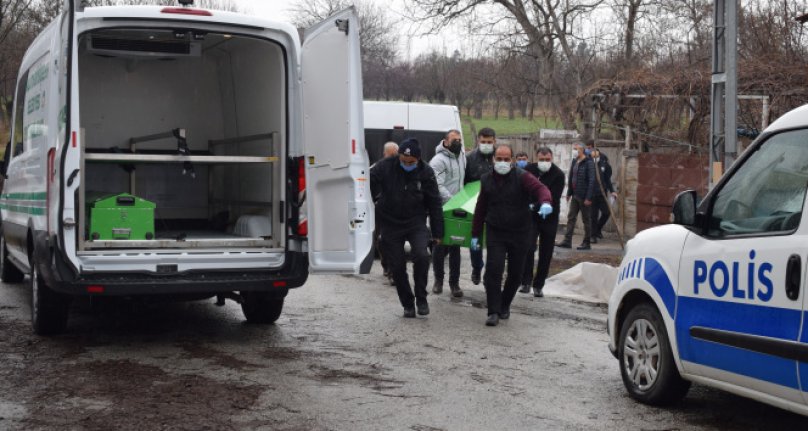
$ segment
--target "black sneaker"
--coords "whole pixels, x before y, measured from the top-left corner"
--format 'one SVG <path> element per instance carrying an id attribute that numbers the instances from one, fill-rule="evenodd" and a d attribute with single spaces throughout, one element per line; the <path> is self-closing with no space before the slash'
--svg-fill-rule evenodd
<path id="1" fill-rule="evenodd" d="M 510 315 L 510 311 L 508 310 L 502 310 L 504 311 L 500 312 L 499 317 L 500 319 L 505 320 L 509 319 Z"/>
<path id="2" fill-rule="evenodd" d="M 434 280 L 432 292 L 435 294 L 441 294 L 443 290 L 443 279 L 439 279 L 437 278 Z"/>
<path id="3" fill-rule="evenodd" d="M 404 308 L 404 312 L 403 317 L 408 318 L 414 318 L 416 317 L 416 313 L 415 308 L 411 307 L 409 308 Z"/>
<path id="4" fill-rule="evenodd" d="M 520 287 L 519 292 L 524 293 L 530 293 L 531 289 L 530 285 L 526 284 Z"/>
<path id="5" fill-rule="evenodd" d="M 473 269 L 472 271 L 471 280 L 474 285 L 479 285 L 481 281 L 481 270 L 479 269 Z"/>
<path id="6" fill-rule="evenodd" d="M 487 326 L 497 326 L 499 322 L 499 315 L 497 314 L 489 314 L 487 318 L 485 324 Z"/>
<path id="7" fill-rule="evenodd" d="M 591 244 L 597 244 L 598 242 L 598 238 L 594 236 L 591 239 Z"/>
<path id="8" fill-rule="evenodd" d="M 543 288 L 535 288 L 534 286 L 533 291 L 534 297 L 544 297 L 544 295 L 542 289 Z"/>
<path id="9" fill-rule="evenodd" d="M 420 315 L 425 316 L 429 314 L 430 310 L 427 301 L 422 301 L 424 302 L 419 302 L 417 305 L 417 314 Z"/>
<path id="10" fill-rule="evenodd" d="M 579 250 L 591 250 L 591 246 L 590 243 L 583 243 L 575 249 Z"/>
<path id="11" fill-rule="evenodd" d="M 454 283 L 450 282 L 451 295 L 456 298 L 460 298 L 463 297 L 463 292 L 460 287 L 458 282 L 454 282 Z"/>
<path id="12" fill-rule="evenodd" d="M 556 247 L 561 248 L 566 248 L 568 249 L 572 247 L 571 242 L 567 241 L 563 241 L 561 242 L 556 244 Z"/>

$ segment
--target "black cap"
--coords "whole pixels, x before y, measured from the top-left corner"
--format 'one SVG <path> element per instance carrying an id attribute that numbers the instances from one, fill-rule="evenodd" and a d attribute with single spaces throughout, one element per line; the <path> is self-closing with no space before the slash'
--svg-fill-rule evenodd
<path id="1" fill-rule="evenodd" d="M 418 140 L 414 138 L 406 138 L 399 146 L 398 154 L 401 154 L 418 158 L 419 160 L 421 157 L 421 150 L 420 145 Z"/>

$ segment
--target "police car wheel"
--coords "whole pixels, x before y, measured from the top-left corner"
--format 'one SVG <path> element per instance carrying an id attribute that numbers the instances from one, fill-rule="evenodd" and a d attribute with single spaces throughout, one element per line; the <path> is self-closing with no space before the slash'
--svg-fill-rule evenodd
<path id="1" fill-rule="evenodd" d="M 53 335 L 61 333 L 66 329 L 69 311 L 69 302 L 68 298 L 55 292 L 47 286 L 36 267 L 33 263 L 29 280 L 32 298 L 31 303 L 31 313 L 32 325 L 34 333 L 38 335 Z"/>
<path id="2" fill-rule="evenodd" d="M 263 324 L 271 324 L 277 321 L 282 312 L 284 301 L 283 297 L 280 298 L 263 293 L 257 292 L 243 292 L 241 295 L 243 300 L 241 306 L 246 319 L 248 323 Z"/>
<path id="3" fill-rule="evenodd" d="M 8 258 L 8 251 L 5 239 L 2 234 L 2 230 L 0 228 L 0 281 L 7 283 L 18 283 L 23 281 L 25 274 L 10 262 Z"/>
<path id="4" fill-rule="evenodd" d="M 648 304 L 641 304 L 630 310 L 622 325 L 620 336 L 618 357 L 623 381 L 631 397 L 643 403 L 654 405 L 665 405 L 677 402 L 683 398 L 690 387 L 690 383 L 681 378 L 676 367 L 664 323 L 656 308 Z"/>

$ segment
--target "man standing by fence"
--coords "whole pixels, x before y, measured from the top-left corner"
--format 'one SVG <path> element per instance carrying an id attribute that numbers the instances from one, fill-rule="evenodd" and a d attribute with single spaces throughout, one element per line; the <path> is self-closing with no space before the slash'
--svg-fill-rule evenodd
<path id="1" fill-rule="evenodd" d="M 592 202 L 596 183 L 594 162 L 585 151 L 584 145 L 576 142 L 573 146 L 573 151 L 576 157 L 572 162 L 569 172 L 567 198 L 569 204 L 567 225 L 564 240 L 556 246 L 563 248 L 572 248 L 572 239 L 577 221 L 578 213 L 581 213 L 584 230 L 584 238 L 577 250 L 591 250 L 591 224 Z"/>
<path id="2" fill-rule="evenodd" d="M 435 155 L 429 163 L 434 171 L 443 205 L 462 189 L 464 182 L 466 163 L 466 158 L 461 139 L 460 131 L 454 129 L 447 132 L 443 141 L 437 146 Z M 441 245 L 434 248 L 433 257 L 433 270 L 435 278 L 432 292 L 437 295 L 442 293 L 445 273 L 444 268 L 445 256 L 449 254 L 449 285 L 453 297 L 462 297 L 463 293 L 459 285 L 460 267 L 460 246 Z"/>
<path id="3" fill-rule="evenodd" d="M 609 163 L 608 157 L 595 147 L 591 154 L 596 170 L 596 186 L 593 201 L 592 224 L 592 243 L 597 243 L 597 240 L 603 238 L 602 233 L 603 228 L 610 218 L 609 202 L 609 198 L 616 199 L 617 195 L 612 184 L 612 168 Z"/>
<path id="4" fill-rule="evenodd" d="M 496 132 L 490 128 L 483 128 L 478 132 L 477 141 L 477 148 L 467 155 L 467 162 L 464 183 L 470 183 L 476 181 L 480 181 L 483 175 L 492 171 L 494 166 L 493 158 L 496 144 Z M 472 268 L 471 282 L 477 286 L 481 280 L 481 272 L 484 265 L 482 249 L 475 250 L 470 248 L 470 256 Z"/>
<path id="5" fill-rule="evenodd" d="M 561 169 L 553 163 L 553 155 L 552 150 L 546 147 L 542 147 L 536 152 L 537 163 L 527 165 L 525 169 L 539 179 L 540 182 L 548 187 L 552 196 L 552 214 L 545 219 L 533 213 L 532 222 L 533 231 L 530 240 L 530 244 L 522 279 L 522 293 L 529 293 L 532 287 L 534 296 L 543 297 L 542 290 L 549 272 L 559 223 L 560 203 L 565 183 L 565 175 Z M 538 261 L 534 276 L 533 265 L 538 241 Z"/>

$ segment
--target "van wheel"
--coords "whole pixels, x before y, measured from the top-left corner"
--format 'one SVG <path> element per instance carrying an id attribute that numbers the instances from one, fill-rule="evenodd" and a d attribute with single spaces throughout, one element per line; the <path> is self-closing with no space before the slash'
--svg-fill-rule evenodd
<path id="1" fill-rule="evenodd" d="M 11 263 L 8 258 L 8 251 L 5 239 L 2 233 L 2 229 L 0 229 L 0 281 L 7 283 L 18 283 L 24 280 L 24 273 Z"/>
<path id="2" fill-rule="evenodd" d="M 32 325 L 34 333 L 38 335 L 52 335 L 61 333 L 66 329 L 69 311 L 69 298 L 54 291 L 49 287 L 41 277 L 34 263 L 30 273 L 30 284 L 32 297 L 31 306 Z"/>
<path id="3" fill-rule="evenodd" d="M 270 324 L 275 322 L 281 315 L 284 303 L 284 298 L 270 295 L 258 292 L 242 292 L 241 295 L 243 299 L 241 306 L 246 319 L 248 323 L 265 324 Z"/>
<path id="4" fill-rule="evenodd" d="M 663 320 L 656 308 L 648 304 L 639 304 L 630 311 L 623 323 L 619 338 L 618 357 L 623 382 L 631 397 L 643 403 L 654 405 L 668 405 L 679 401 L 685 396 L 691 383 L 681 378 L 674 361 L 668 337 Z"/>

